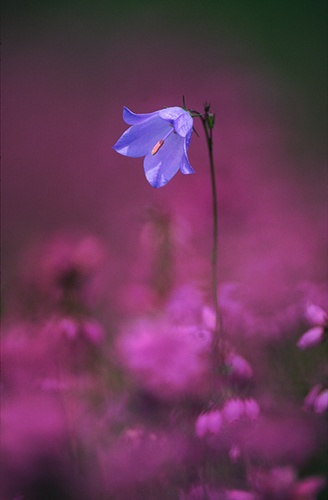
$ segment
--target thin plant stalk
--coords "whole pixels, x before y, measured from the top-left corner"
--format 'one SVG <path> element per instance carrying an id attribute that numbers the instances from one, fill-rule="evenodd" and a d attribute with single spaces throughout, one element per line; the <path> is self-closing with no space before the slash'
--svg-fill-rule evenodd
<path id="1" fill-rule="evenodd" d="M 224 353 L 222 337 L 223 333 L 222 322 L 222 318 L 220 313 L 218 291 L 218 220 L 217 192 L 215 170 L 213 152 L 213 137 L 214 115 L 209 114 L 209 106 L 205 104 L 205 114 L 200 116 L 203 126 L 205 134 L 209 156 L 210 173 L 212 193 L 212 210 L 213 222 L 212 245 L 211 263 L 212 273 L 212 292 L 215 314 L 215 327 L 213 345 L 214 355 L 218 355 L 219 361 L 224 362 Z"/>

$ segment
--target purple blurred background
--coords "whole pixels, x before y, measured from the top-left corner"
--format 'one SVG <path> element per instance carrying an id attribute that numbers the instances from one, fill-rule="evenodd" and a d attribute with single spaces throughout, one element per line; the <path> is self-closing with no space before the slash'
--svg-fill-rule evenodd
<path id="1" fill-rule="evenodd" d="M 105 240 L 114 256 L 132 259 L 136 234 L 136 220 L 144 208 L 155 203 L 173 211 L 197 232 L 196 248 L 205 258 L 210 246 L 211 207 L 207 157 L 204 139 L 193 136 L 189 157 L 197 175 L 186 177 L 179 175 L 164 189 L 154 191 L 145 181 L 141 159 L 133 160 L 119 156 L 111 148 L 125 127 L 121 117 L 123 104 L 138 112 L 149 112 L 165 106 L 180 105 L 184 94 L 188 107 L 201 110 L 204 101 L 210 101 L 217 118 L 214 141 L 220 208 L 220 263 L 222 280 L 254 281 L 268 279 L 292 284 L 297 280 L 325 280 L 327 232 L 325 223 L 327 204 L 323 101 L 325 97 L 324 60 L 325 48 L 322 25 L 323 2 L 306 2 L 296 10 L 294 3 L 269 2 L 262 9 L 258 2 L 250 2 L 248 9 L 239 2 L 193 7 L 184 2 L 164 7 L 144 2 L 134 5 L 108 6 L 104 3 L 59 4 L 31 2 L 28 7 L 16 2 L 5 7 L 3 82 L 3 206 L 2 219 L 4 284 L 11 280 L 13 267 L 22 249 L 35 239 L 58 230 L 91 231 Z M 295 24 L 286 26 L 291 18 Z"/>

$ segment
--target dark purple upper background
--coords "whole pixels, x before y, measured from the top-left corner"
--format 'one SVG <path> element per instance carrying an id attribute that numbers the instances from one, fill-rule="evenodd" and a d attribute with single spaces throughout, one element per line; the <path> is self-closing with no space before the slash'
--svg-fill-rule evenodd
<path id="1" fill-rule="evenodd" d="M 154 191 L 143 176 L 143 159 L 131 159 L 119 155 L 111 148 L 126 127 L 122 119 L 123 104 L 138 113 L 181 104 L 183 94 L 188 107 L 201 110 L 204 102 L 209 100 L 217 116 L 214 138 L 220 214 L 220 278 L 257 287 L 270 281 L 270 290 L 308 281 L 322 282 L 326 275 L 326 230 L 327 191 L 325 161 L 325 70 L 324 2 L 261 2 L 203 2 L 193 6 L 188 2 L 149 3 L 143 2 L 114 5 L 110 2 L 40 3 L 35 1 L 26 6 L 22 3 L 9 4 L 4 10 L 3 104 L 2 219 L 4 284 L 11 280 L 13 267 L 26 246 L 57 231 L 91 232 L 104 240 L 118 266 L 118 273 L 128 272 L 135 249 L 139 218 L 145 208 L 154 204 L 165 208 L 193 234 L 186 243 L 200 258 L 207 259 L 211 243 L 211 202 L 207 153 L 200 123 L 194 122 L 201 138 L 194 135 L 188 157 L 197 174 L 189 176 L 178 175 L 164 188 Z M 182 281 L 195 271 L 185 258 L 185 271 L 180 272 Z"/>

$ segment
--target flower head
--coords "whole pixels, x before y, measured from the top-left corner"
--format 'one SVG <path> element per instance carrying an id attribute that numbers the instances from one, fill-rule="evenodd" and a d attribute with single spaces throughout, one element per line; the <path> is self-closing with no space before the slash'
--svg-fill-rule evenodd
<path id="1" fill-rule="evenodd" d="M 180 169 L 183 174 L 189 174 L 194 173 L 187 156 L 187 152 L 191 139 L 193 128 L 193 119 L 189 113 L 180 107 L 169 107 L 152 113 L 142 114 L 135 114 L 125 107 L 123 108 L 123 118 L 125 122 L 131 126 L 126 130 L 113 147 L 119 153 L 123 155 L 135 158 L 145 156 L 144 165 L 145 174 L 147 179 L 152 186 L 156 188 L 166 185 L 176 173 Z"/>
<path id="2" fill-rule="evenodd" d="M 218 434 L 222 425 L 222 418 L 221 414 L 219 410 L 212 410 L 212 411 L 199 415 L 197 419 L 195 424 L 196 434 L 200 437 L 202 437 L 208 433 Z"/>
<path id="3" fill-rule="evenodd" d="M 208 359 L 208 343 L 194 331 L 180 327 L 176 327 L 169 323 L 154 321 L 142 321 L 130 326 L 131 329 L 123 333 L 118 340 L 117 347 L 117 352 L 121 363 L 133 377 L 135 381 L 147 391 L 164 400 L 173 400 L 183 395 L 196 396 L 203 396 L 208 389 L 209 364 Z"/>
<path id="4" fill-rule="evenodd" d="M 310 391 L 305 398 L 303 408 L 306 410 L 311 410 L 318 414 L 323 414 L 328 408 L 328 389 L 324 389 L 321 384 L 316 384 Z"/>
<path id="5" fill-rule="evenodd" d="M 246 381 L 250 380 L 253 376 L 253 370 L 251 366 L 243 357 L 238 355 L 234 353 L 229 353 L 226 358 L 226 366 L 228 370 L 228 377 L 234 381 Z"/>
<path id="6" fill-rule="evenodd" d="M 302 350 L 304 350 L 315 346 L 323 342 L 324 338 L 324 328 L 320 326 L 315 326 L 306 331 L 300 338 L 297 343 L 298 348 Z"/>
<path id="7" fill-rule="evenodd" d="M 328 314 L 324 309 L 317 305 L 310 302 L 306 306 L 305 315 L 310 324 L 314 325 L 327 326 L 328 324 Z"/>
<path id="8" fill-rule="evenodd" d="M 328 315 L 326 311 L 319 306 L 311 303 L 308 303 L 306 307 L 305 315 L 312 327 L 304 333 L 298 341 L 297 346 L 302 350 L 310 348 L 322 343 L 327 336 L 328 332 Z"/>
<path id="9" fill-rule="evenodd" d="M 259 415 L 260 411 L 259 405 L 255 400 L 251 398 L 244 400 L 238 398 L 226 400 L 222 410 L 222 415 L 225 421 L 230 424 L 231 423 L 238 420 L 244 416 L 251 420 L 256 420 Z"/>

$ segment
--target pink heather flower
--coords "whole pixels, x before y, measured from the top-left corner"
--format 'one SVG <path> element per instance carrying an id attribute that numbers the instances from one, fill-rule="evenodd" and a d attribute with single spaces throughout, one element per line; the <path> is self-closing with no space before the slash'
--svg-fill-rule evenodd
<path id="1" fill-rule="evenodd" d="M 69 341 L 73 341 L 77 339 L 79 335 L 79 327 L 77 322 L 75 318 L 68 317 L 64 317 L 60 319 L 59 320 L 57 325 L 53 324 L 50 326 L 53 326 L 57 332 L 66 337 Z"/>
<path id="2" fill-rule="evenodd" d="M 261 494 L 261 498 L 273 498 L 275 499 L 286 498 L 289 491 L 296 481 L 297 477 L 296 472 L 293 467 L 289 466 L 277 467 L 267 470 L 260 469 L 254 470 L 250 473 L 249 481 L 253 488 Z"/>
<path id="3" fill-rule="evenodd" d="M 70 372 L 77 370 L 88 371 L 93 365 L 95 358 L 95 354 L 100 348 L 105 336 L 104 330 L 101 324 L 94 319 L 69 316 L 55 316 L 47 320 L 40 328 L 39 335 L 39 341 L 45 343 L 48 347 L 49 354 L 53 364 L 59 363 L 61 369 L 66 369 Z"/>
<path id="4" fill-rule="evenodd" d="M 221 414 L 219 410 L 214 410 L 209 412 L 201 414 L 197 419 L 195 425 L 196 433 L 198 437 L 202 437 L 207 434 L 213 434 L 217 435 L 219 432 L 222 425 L 222 418 Z"/>
<path id="5" fill-rule="evenodd" d="M 324 488 L 326 484 L 326 480 L 321 476 L 310 476 L 310 477 L 300 480 L 292 487 L 291 494 L 290 498 L 297 500 L 316 500 L 319 492 Z"/>
<path id="6" fill-rule="evenodd" d="M 213 410 L 207 414 L 207 424 L 208 430 L 210 433 L 217 434 L 219 431 L 221 427 L 222 423 L 222 419 L 221 414 L 219 410 Z"/>
<path id="7" fill-rule="evenodd" d="M 184 395 L 201 394 L 207 391 L 207 382 L 209 370 L 208 355 L 208 342 L 200 338 L 196 330 L 174 327 L 170 324 L 155 322 L 142 322 L 137 325 L 131 327 L 131 330 L 124 334 L 118 339 L 117 350 L 122 363 L 137 382 L 160 398 L 173 398 Z"/>
<path id="8" fill-rule="evenodd" d="M 311 303 L 307 303 L 305 315 L 312 327 L 304 333 L 298 341 L 297 346 L 301 349 L 307 349 L 315 346 L 323 342 L 325 337 L 328 326 L 328 316 L 325 310 L 321 308 L 321 307 Z"/>
<path id="9" fill-rule="evenodd" d="M 305 315 L 310 324 L 315 325 L 327 326 L 328 324 L 328 315 L 326 311 L 322 308 L 319 306 L 312 303 L 308 303 L 306 307 Z"/>
<path id="10" fill-rule="evenodd" d="M 197 419 L 195 425 L 195 427 L 196 433 L 198 437 L 202 437 L 208 433 L 208 426 L 207 415 L 205 414 L 201 414 Z"/>
<path id="11" fill-rule="evenodd" d="M 226 364 L 230 372 L 228 375 L 231 378 L 235 378 L 239 380 L 243 380 L 246 381 L 252 378 L 253 374 L 253 371 L 249 363 L 241 356 L 232 353 L 227 356 L 226 360 Z"/>
<path id="12" fill-rule="evenodd" d="M 222 410 L 222 414 L 225 421 L 229 423 L 233 422 L 240 419 L 244 414 L 245 408 L 244 403 L 242 400 L 238 399 L 231 399 L 226 402 Z"/>
<path id="13" fill-rule="evenodd" d="M 46 335 L 49 335 L 58 340 L 64 337 L 70 342 L 74 343 L 83 339 L 91 344 L 98 345 L 104 340 L 104 330 L 101 324 L 97 321 L 93 319 L 77 319 L 73 317 L 65 316 L 50 320 L 45 327 L 44 331 Z"/>
<path id="14" fill-rule="evenodd" d="M 204 317 L 204 302 L 202 294 L 196 287 L 189 285 L 185 285 L 177 288 L 172 294 L 167 308 L 167 312 L 171 321 L 177 324 L 186 325 L 201 325 L 205 328 L 211 329 L 211 327 L 207 325 L 206 320 Z"/>
<path id="15" fill-rule="evenodd" d="M 297 479 L 296 470 L 290 466 L 285 466 L 283 467 L 275 467 L 269 470 L 257 470 L 253 471 L 249 478 L 251 484 L 258 493 L 260 493 L 260 498 L 282 499 L 305 500 L 316 500 L 318 494 L 326 484 L 326 482 L 324 478 L 320 476 L 313 476 L 300 480 Z"/>
<path id="16" fill-rule="evenodd" d="M 260 410 L 258 404 L 255 400 L 251 398 L 244 400 L 238 398 L 234 398 L 236 399 L 231 399 L 225 402 L 222 411 L 222 415 L 224 419 L 227 423 L 231 423 L 238 420 L 243 417 L 246 417 L 251 420 L 255 420 L 259 415 Z"/>
<path id="17" fill-rule="evenodd" d="M 317 384 L 312 388 L 305 398 L 304 403 L 304 409 L 312 409 L 314 405 L 314 403 L 319 394 L 322 389 L 322 385 L 321 384 Z"/>
<path id="18" fill-rule="evenodd" d="M 241 455 L 241 450 L 239 446 L 235 445 L 233 445 L 229 450 L 229 457 L 232 463 L 236 463 L 239 459 Z"/>
<path id="19" fill-rule="evenodd" d="M 315 413 L 320 414 L 324 413 L 328 408 L 328 389 L 326 389 L 319 393 L 314 402 L 314 409 Z"/>
<path id="20" fill-rule="evenodd" d="M 303 408 L 306 410 L 311 410 L 318 414 L 324 413 L 328 408 L 328 389 L 323 389 L 322 384 L 318 384 L 314 386 L 305 398 Z"/>
<path id="21" fill-rule="evenodd" d="M 202 316 L 203 324 L 210 330 L 214 331 L 216 326 L 216 317 L 215 312 L 212 308 L 208 306 L 204 306 L 202 310 Z"/>
<path id="22" fill-rule="evenodd" d="M 324 327 L 322 326 L 314 326 L 303 334 L 299 340 L 298 339 L 297 346 L 302 350 L 310 348 L 315 346 L 321 343 L 324 339 Z"/>
<path id="23" fill-rule="evenodd" d="M 193 339 L 193 342 L 198 346 L 200 350 L 205 352 L 209 352 L 212 344 L 212 334 L 209 330 L 201 328 L 191 326 L 187 327 L 182 327 L 182 325 L 179 329 L 180 334 L 186 336 L 191 339 Z"/>
<path id="24" fill-rule="evenodd" d="M 244 402 L 245 414 L 250 420 L 254 420 L 259 416 L 260 410 L 258 403 L 253 399 L 249 398 L 251 399 L 246 399 Z"/>

